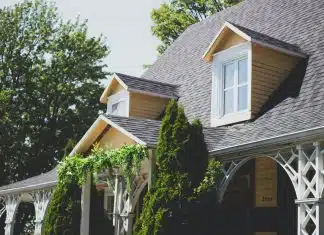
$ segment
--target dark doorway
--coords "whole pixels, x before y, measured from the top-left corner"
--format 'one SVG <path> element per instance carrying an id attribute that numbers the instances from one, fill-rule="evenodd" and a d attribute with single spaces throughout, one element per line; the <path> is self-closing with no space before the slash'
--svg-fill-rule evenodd
<path id="1" fill-rule="evenodd" d="M 221 222 L 218 229 L 215 227 L 215 234 L 228 235 L 260 235 L 264 234 L 285 235 L 297 235 L 297 211 L 295 203 L 295 192 L 292 184 L 286 172 L 277 164 L 272 164 L 275 168 L 275 178 L 274 197 L 274 203 L 267 204 L 267 202 L 263 203 L 257 203 L 260 198 L 260 194 L 259 190 L 266 188 L 266 185 L 262 185 L 262 182 L 257 174 L 260 174 L 260 169 L 256 172 L 257 165 L 255 160 L 249 161 L 238 170 L 230 183 L 224 195 L 223 201 L 217 212 L 218 218 L 221 217 Z M 265 196 L 265 200 L 272 200 L 273 198 Z M 261 174 L 269 169 L 263 168 Z M 264 173 L 263 177 L 268 175 Z"/>

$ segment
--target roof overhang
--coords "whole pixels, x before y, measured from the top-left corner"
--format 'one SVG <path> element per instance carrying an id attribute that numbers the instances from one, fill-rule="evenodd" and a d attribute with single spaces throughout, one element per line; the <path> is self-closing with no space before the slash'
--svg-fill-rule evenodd
<path id="1" fill-rule="evenodd" d="M 172 99 L 177 99 L 178 97 L 176 96 L 166 95 L 152 92 L 136 89 L 130 87 L 117 75 L 119 74 L 114 73 L 111 78 L 105 89 L 100 98 L 100 102 L 104 104 L 108 104 L 107 103 L 108 98 L 113 90 L 114 86 L 114 85 L 116 82 L 120 84 L 126 91 L 134 93 L 146 95 L 163 98 Z"/>
<path id="2" fill-rule="evenodd" d="M 246 156 L 252 156 L 256 155 L 265 154 L 298 144 L 298 143 L 314 141 L 323 140 L 324 138 L 324 126 L 317 127 L 285 134 L 268 138 L 260 139 L 261 140 L 241 144 L 220 149 L 216 149 L 209 151 L 209 155 L 213 157 L 217 157 L 223 159 L 240 158 Z"/>
<path id="3" fill-rule="evenodd" d="M 105 130 L 108 126 L 115 128 L 117 130 L 124 135 L 131 139 L 138 144 L 149 146 L 146 142 L 137 137 L 128 131 L 112 121 L 107 117 L 103 116 L 105 115 L 100 115 L 97 119 L 92 125 L 73 149 L 69 155 L 73 155 L 77 153 L 83 153 L 87 151 L 94 144 L 95 144 L 98 139 L 98 138 Z"/>
<path id="4" fill-rule="evenodd" d="M 125 90 L 128 90 L 128 87 L 121 79 L 116 73 L 114 73 L 111 78 L 105 89 L 100 98 L 100 102 L 104 104 L 108 103 L 107 102 L 107 99 L 109 95 L 113 88 L 113 84 L 116 82 L 120 84 Z"/>
<path id="5" fill-rule="evenodd" d="M 203 56 L 203 59 L 207 62 L 211 62 L 213 59 L 214 52 L 215 52 L 222 41 L 222 40 L 226 40 L 226 37 L 224 37 L 226 31 L 230 30 L 231 31 L 239 36 L 248 42 L 254 43 L 264 47 L 278 51 L 288 55 L 297 57 L 306 58 L 307 56 L 305 54 L 289 50 L 285 48 L 281 47 L 255 39 L 250 36 L 244 32 L 234 25 L 228 22 L 225 22 L 212 41 Z"/>

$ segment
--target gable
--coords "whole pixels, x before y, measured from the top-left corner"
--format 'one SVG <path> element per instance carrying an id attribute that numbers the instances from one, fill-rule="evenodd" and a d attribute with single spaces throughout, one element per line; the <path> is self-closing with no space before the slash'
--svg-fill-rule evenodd
<path id="1" fill-rule="evenodd" d="M 203 57 L 205 61 L 210 62 L 213 60 L 213 54 L 217 53 L 239 44 L 248 42 L 249 38 L 249 37 L 237 29 L 229 23 L 227 22 L 226 22 L 216 35 L 215 37 L 208 48 Z"/>
<path id="2" fill-rule="evenodd" d="M 237 25 L 227 22 L 225 22 L 209 46 L 203 57 L 206 62 L 212 61 L 214 54 L 221 51 L 229 48 L 246 42 L 250 42 L 268 48 L 275 50 L 279 52 L 284 53 L 291 56 L 304 58 L 307 56 L 300 51 L 299 47 L 290 44 L 272 37 L 260 33 L 241 26 Z"/>
<path id="3" fill-rule="evenodd" d="M 119 131 L 115 128 L 109 128 L 109 129 L 101 138 L 98 143 L 101 148 L 108 149 L 114 149 L 119 148 L 125 145 L 132 145 L 137 143 L 135 141 Z"/>
<path id="4" fill-rule="evenodd" d="M 108 97 L 113 95 L 121 91 L 126 90 L 127 90 L 127 86 L 115 73 L 111 78 L 105 89 L 100 98 L 100 102 L 107 105 Z"/>

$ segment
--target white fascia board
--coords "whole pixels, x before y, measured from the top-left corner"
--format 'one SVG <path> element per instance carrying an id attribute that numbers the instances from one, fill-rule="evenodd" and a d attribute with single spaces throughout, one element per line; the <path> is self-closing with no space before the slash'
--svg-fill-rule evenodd
<path id="1" fill-rule="evenodd" d="M 120 79 L 118 75 L 116 73 L 113 75 L 113 79 L 114 77 L 127 91 L 128 87 L 122 80 L 123 79 Z"/>
<path id="2" fill-rule="evenodd" d="M 99 118 L 102 120 L 106 121 L 107 123 L 108 124 L 122 133 L 133 140 L 139 144 L 146 145 L 147 145 L 146 143 L 135 136 L 123 128 L 116 124 L 108 118 L 102 115 Z"/>
<path id="3" fill-rule="evenodd" d="M 111 78 L 105 89 L 100 98 L 100 102 L 105 103 L 107 98 L 107 93 L 114 79 L 122 86 L 123 86 L 127 91 L 128 87 L 119 77 L 116 73 L 111 77 Z"/>
<path id="4" fill-rule="evenodd" d="M 96 120 L 87 131 L 76 145 L 70 153 L 69 156 L 73 156 L 75 154 L 79 152 L 79 149 L 82 143 L 87 139 L 89 135 L 102 120 L 99 116 Z"/>
<path id="5" fill-rule="evenodd" d="M 303 58 L 307 58 L 307 55 L 302 53 L 295 52 L 282 47 L 279 47 L 265 42 L 259 41 L 261 40 L 252 39 L 252 43 L 254 43 L 267 48 L 272 49 L 276 51 L 278 51 L 291 56 Z"/>
<path id="6" fill-rule="evenodd" d="M 245 40 L 250 41 L 252 40 L 250 36 L 245 33 L 230 23 L 229 22 L 225 22 L 225 24 L 224 25 L 230 29 L 235 33 L 245 39 Z"/>
<path id="7" fill-rule="evenodd" d="M 11 193 L 22 192 L 31 191 L 42 188 L 42 189 L 46 188 L 50 188 L 56 186 L 56 185 L 58 181 L 56 180 L 57 181 L 52 181 L 44 183 L 37 184 L 33 185 L 29 185 L 27 186 L 14 188 L 0 191 L 0 195 L 5 195 Z"/>
<path id="8" fill-rule="evenodd" d="M 205 52 L 202 58 L 204 59 L 212 48 L 215 42 L 218 38 L 222 32 L 225 28 L 228 28 L 246 40 L 250 42 L 252 40 L 250 36 L 240 30 L 236 27 L 230 23 L 229 22 L 225 22 L 214 38 L 210 44 L 208 48 Z"/>
<path id="9" fill-rule="evenodd" d="M 209 155 L 212 156 L 221 156 L 221 155 L 237 153 L 243 151 L 248 151 L 250 150 L 263 148 L 267 146 L 274 146 L 280 144 L 286 144 L 290 142 L 295 143 L 315 139 L 324 139 L 324 126 L 319 126 L 321 127 L 317 127 L 299 131 L 285 134 L 263 139 L 256 141 L 249 142 L 224 148 L 216 149 L 209 151 Z"/>

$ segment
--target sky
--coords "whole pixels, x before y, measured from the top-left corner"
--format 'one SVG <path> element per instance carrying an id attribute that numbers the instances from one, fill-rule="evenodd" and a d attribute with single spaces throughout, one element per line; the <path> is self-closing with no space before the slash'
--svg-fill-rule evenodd
<path id="1" fill-rule="evenodd" d="M 143 64 L 151 64 L 156 60 L 157 56 L 156 48 L 160 42 L 152 35 L 150 28 L 152 24 L 150 17 L 150 13 L 153 8 L 158 8 L 160 4 L 167 0 L 141 0 L 137 1 L 131 0 L 55 0 L 57 6 L 60 13 L 64 19 L 75 19 L 78 14 L 83 19 L 88 19 L 89 33 L 93 36 L 98 36 L 102 33 L 107 39 L 111 52 L 106 61 L 109 72 L 118 72 L 136 76 L 140 76 L 144 72 Z M 20 0 L 0 0 L 0 8 L 17 3 Z"/>

